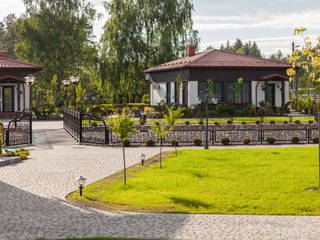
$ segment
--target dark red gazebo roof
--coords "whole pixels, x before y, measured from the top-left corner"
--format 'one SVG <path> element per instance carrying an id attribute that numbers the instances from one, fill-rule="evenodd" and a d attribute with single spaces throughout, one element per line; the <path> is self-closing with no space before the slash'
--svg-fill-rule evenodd
<path id="1" fill-rule="evenodd" d="M 221 50 L 217 50 L 215 49 L 197 53 L 192 56 L 186 56 L 158 66 L 153 67 L 149 69 L 145 70 L 146 73 L 171 70 L 185 68 L 289 68 L 293 67 L 290 64 L 283 62 L 267 59 L 245 55 L 234 53 L 229 51 Z"/>

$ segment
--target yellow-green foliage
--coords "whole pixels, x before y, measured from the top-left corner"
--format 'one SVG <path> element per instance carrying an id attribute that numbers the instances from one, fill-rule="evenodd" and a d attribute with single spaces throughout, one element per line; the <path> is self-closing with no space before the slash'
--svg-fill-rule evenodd
<path id="1" fill-rule="evenodd" d="M 21 149 L 14 151 L 10 151 L 6 150 L 6 154 L 5 155 L 9 157 L 13 157 L 18 156 L 23 160 L 27 159 L 29 154 L 29 151 L 26 149 L 21 148 Z"/>

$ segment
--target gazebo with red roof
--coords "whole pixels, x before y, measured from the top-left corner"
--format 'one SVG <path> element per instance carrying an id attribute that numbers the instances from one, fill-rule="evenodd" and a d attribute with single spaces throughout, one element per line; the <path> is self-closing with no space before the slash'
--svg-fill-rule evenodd
<path id="1" fill-rule="evenodd" d="M 28 75 L 42 70 L 41 66 L 10 59 L 7 51 L 0 51 L 0 102 L 1 100 L 0 109 L 0 118 L 11 118 L 15 116 L 16 112 L 20 112 L 30 108 L 31 104 L 30 99 L 30 90 L 26 83 L 25 78 Z"/>
<path id="2" fill-rule="evenodd" d="M 240 107 L 251 102 L 255 106 L 259 106 L 260 101 L 268 101 L 273 105 L 279 107 L 283 105 L 289 101 L 289 79 L 286 75 L 286 70 L 292 66 L 284 62 L 233 53 L 233 52 L 215 49 L 197 53 L 196 54 L 194 45 L 187 46 L 187 56 L 145 70 L 146 77 L 150 82 L 150 92 L 151 104 L 155 105 L 162 100 L 168 103 L 174 102 L 191 107 L 199 103 L 199 94 L 207 88 L 207 80 L 211 78 L 214 82 L 214 93 L 219 102 L 226 102 Z M 183 87 L 181 89 L 180 100 L 177 99 L 176 78 L 180 74 Z M 235 87 L 239 78 L 243 78 L 243 83 L 240 91 L 234 91 Z"/>

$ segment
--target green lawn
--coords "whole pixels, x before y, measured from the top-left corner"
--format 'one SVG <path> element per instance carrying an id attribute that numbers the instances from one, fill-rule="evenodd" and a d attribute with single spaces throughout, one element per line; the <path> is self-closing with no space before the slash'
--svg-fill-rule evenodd
<path id="1" fill-rule="evenodd" d="M 158 163 L 143 167 L 137 165 L 129 170 L 128 186 L 124 188 L 120 174 L 100 181 L 84 188 L 84 197 L 80 198 L 78 190 L 67 198 L 78 203 L 100 208 L 144 212 L 172 212 L 197 213 L 246 214 L 274 214 L 297 215 L 320 215 L 320 192 L 305 189 L 318 187 L 318 149 L 314 147 L 302 147 L 300 148 L 237 149 L 187 150 L 180 150 L 177 158 L 171 153 L 171 157 L 164 161 L 164 169 L 160 169 Z"/>

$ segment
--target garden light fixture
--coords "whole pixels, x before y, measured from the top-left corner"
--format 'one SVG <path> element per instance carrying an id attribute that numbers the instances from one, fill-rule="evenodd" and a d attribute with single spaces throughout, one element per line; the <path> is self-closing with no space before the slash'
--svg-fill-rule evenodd
<path id="1" fill-rule="evenodd" d="M 143 167 L 145 162 L 146 156 L 143 152 L 141 155 L 141 164 Z"/>
<path id="2" fill-rule="evenodd" d="M 79 185 L 80 195 L 81 197 L 82 195 L 82 190 L 85 184 L 86 178 L 85 178 L 81 176 L 77 179 L 76 179 Z"/>
<path id="3" fill-rule="evenodd" d="M 77 110 L 76 107 L 76 90 L 75 86 L 76 86 L 80 79 L 77 75 L 74 75 L 69 78 L 72 83 L 73 83 L 74 93 L 74 108 L 75 112 Z"/>
<path id="4" fill-rule="evenodd" d="M 26 77 L 25 76 L 26 83 L 30 86 L 32 86 L 35 80 L 35 77 L 30 74 Z"/>

